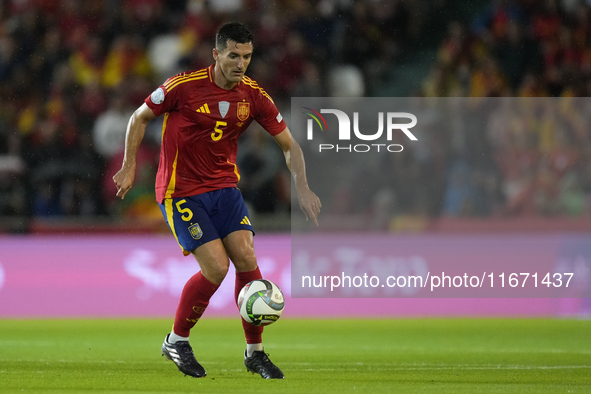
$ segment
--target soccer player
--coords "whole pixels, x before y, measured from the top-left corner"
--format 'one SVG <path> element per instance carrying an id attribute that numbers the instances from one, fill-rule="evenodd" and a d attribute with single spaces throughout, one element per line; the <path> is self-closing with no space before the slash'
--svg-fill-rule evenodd
<path id="1" fill-rule="evenodd" d="M 255 119 L 275 140 L 283 151 L 287 165 L 294 179 L 300 206 L 306 217 L 316 224 L 321 205 L 319 198 L 308 188 L 302 151 L 290 132 L 270 96 L 245 74 L 253 52 L 253 36 L 243 24 L 233 22 L 224 25 L 217 31 L 213 53 L 215 64 L 197 71 L 182 73 L 169 79 L 152 93 L 130 118 L 127 128 L 124 160 L 121 169 L 113 178 L 118 195 L 122 200 L 133 185 L 136 167 L 136 155 L 148 122 L 158 116 L 164 115 L 160 161 L 156 181 L 156 197 L 166 221 L 185 255 L 193 254 L 201 270 L 190 278 L 184 287 L 176 313 L 172 332 L 167 335 L 162 346 L 162 354 L 174 362 L 182 373 L 195 377 L 206 377 L 206 371 L 196 360 L 189 342 L 190 331 L 201 317 L 213 295 L 227 274 L 230 259 L 236 268 L 235 299 L 244 285 L 253 280 L 262 278 L 255 255 L 253 241 L 254 230 L 241 194 L 236 185 L 241 177 L 236 165 L 237 139 Z M 260 374 L 263 378 L 280 379 L 284 377 L 282 371 L 270 361 L 262 346 L 262 327 L 252 325 L 242 320 L 247 345 L 244 358 L 247 371 Z"/>

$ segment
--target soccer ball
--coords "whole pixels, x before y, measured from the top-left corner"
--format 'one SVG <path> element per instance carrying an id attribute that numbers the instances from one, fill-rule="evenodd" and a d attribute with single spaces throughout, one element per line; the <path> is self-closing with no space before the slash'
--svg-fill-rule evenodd
<path id="1" fill-rule="evenodd" d="M 238 308 L 243 319 L 247 322 L 257 326 L 264 326 L 275 322 L 281 317 L 285 304 L 283 294 L 277 285 L 268 280 L 263 279 L 259 279 L 250 282 L 243 287 L 240 292 L 238 298 Z"/>

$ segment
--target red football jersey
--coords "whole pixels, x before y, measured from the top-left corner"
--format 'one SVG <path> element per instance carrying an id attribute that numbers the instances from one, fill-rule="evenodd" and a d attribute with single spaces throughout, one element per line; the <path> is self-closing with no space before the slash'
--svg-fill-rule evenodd
<path id="1" fill-rule="evenodd" d="M 216 85 L 213 79 L 213 66 L 189 73 L 182 73 L 169 79 L 149 96 L 145 102 L 157 116 L 164 114 L 160 160 L 156 181 L 156 197 L 161 204 L 165 198 L 184 197 L 228 187 L 235 187 L 240 177 L 236 164 L 237 140 L 254 119 L 271 135 L 277 135 L 286 128 L 286 124 L 269 95 L 251 79 L 245 76 L 235 87 L 229 90 L 223 89 Z"/>

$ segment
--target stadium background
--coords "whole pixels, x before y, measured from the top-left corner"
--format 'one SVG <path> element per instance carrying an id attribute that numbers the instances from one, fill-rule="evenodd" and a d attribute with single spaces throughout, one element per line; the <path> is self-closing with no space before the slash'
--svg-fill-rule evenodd
<path id="1" fill-rule="evenodd" d="M 153 184 L 157 165 L 160 124 L 152 122 L 141 148 L 135 186 L 124 201 L 117 201 L 111 178 L 121 164 L 125 125 L 131 113 L 153 89 L 174 73 L 210 65 L 214 31 L 223 21 L 240 20 L 250 26 L 255 36 L 255 55 L 248 74 L 269 92 L 288 121 L 290 98 L 307 96 L 554 97 L 589 96 L 591 88 L 591 9 L 588 2 L 549 0 L 542 5 L 532 0 L 459 2 L 450 0 L 378 1 L 222 1 L 102 0 L 74 1 L 14 0 L 0 3 L 0 232 L 0 282 L 1 316 L 70 316 L 171 315 L 178 295 L 179 275 L 195 267 L 181 257 L 154 201 Z M 443 131 L 428 152 L 401 155 L 393 170 L 392 188 L 397 195 L 386 211 L 352 189 L 321 197 L 327 202 L 322 218 L 329 229 L 332 202 L 360 199 L 355 218 L 380 217 L 379 231 L 426 238 L 434 234 L 471 234 L 588 235 L 591 230 L 591 144 L 589 132 L 561 131 L 544 121 L 512 131 L 505 138 L 485 133 Z M 290 227 L 289 177 L 279 150 L 260 128 L 253 127 L 242 137 L 238 164 L 243 178 L 240 185 L 258 230 L 259 253 L 280 283 L 289 270 L 289 249 L 275 250 L 285 244 Z M 343 307 L 339 300 L 325 301 L 334 315 L 589 315 L 591 307 L 585 293 L 581 297 L 564 300 L 383 300 L 379 309 L 361 301 Z M 293 314 L 313 313 L 310 301 L 293 299 Z M 144 256 L 133 268 L 125 269 L 129 256 Z M 128 297 L 136 302 L 127 309 L 113 308 Z M 42 310 L 23 294 L 45 300 Z M 94 279 L 97 287 L 77 285 Z M 395 168 L 413 169 L 406 176 Z M 231 314 L 230 309 L 220 309 L 220 314 Z M 98 300 L 91 309 L 87 300 Z"/>

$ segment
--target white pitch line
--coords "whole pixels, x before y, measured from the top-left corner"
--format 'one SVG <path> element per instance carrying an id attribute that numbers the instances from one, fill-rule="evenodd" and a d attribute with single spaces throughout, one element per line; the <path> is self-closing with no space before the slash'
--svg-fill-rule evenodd
<path id="1" fill-rule="evenodd" d="M 539 369 L 582 369 L 591 368 L 591 365 L 521 365 L 483 364 L 401 364 L 379 363 L 372 363 L 368 364 L 360 363 L 339 363 L 339 369 L 358 369 L 361 367 L 366 366 L 372 369 L 381 369 L 386 370 L 390 369 L 403 370 L 407 370 L 460 369 L 499 369 L 514 370 Z M 281 364 L 285 366 L 300 367 L 320 365 L 323 363 L 316 364 L 312 363 L 295 363 L 285 362 Z M 321 368 L 319 369 L 333 370 L 327 364 L 327 368 Z"/>
<path id="2" fill-rule="evenodd" d="M 495 366 L 487 367 L 483 366 L 463 367 L 452 367 L 454 366 L 446 367 L 396 367 L 384 368 L 371 366 L 371 371 L 426 371 L 449 370 L 508 370 L 558 370 L 581 369 L 591 369 L 591 365 L 584 365 L 580 366 L 510 366 L 506 367 L 502 366 Z M 303 369 L 306 371 L 329 371 L 358 370 L 358 368 L 343 368 L 311 368 Z M 291 369 L 284 368 L 284 370 L 288 371 Z"/>

